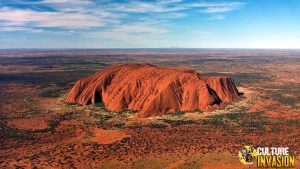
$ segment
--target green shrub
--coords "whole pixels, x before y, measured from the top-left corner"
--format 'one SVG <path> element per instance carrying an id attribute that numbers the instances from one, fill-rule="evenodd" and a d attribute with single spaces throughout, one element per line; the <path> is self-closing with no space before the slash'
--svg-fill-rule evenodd
<path id="1" fill-rule="evenodd" d="M 180 111 L 178 111 L 174 113 L 170 113 L 171 116 L 180 116 L 184 115 L 185 112 L 178 110 Z"/>
<path id="2" fill-rule="evenodd" d="M 41 97 L 50 98 L 56 98 L 60 96 L 60 91 L 58 90 L 46 90 L 44 91 L 43 91 L 39 94 Z"/>
<path id="3" fill-rule="evenodd" d="M 148 126 L 148 127 L 153 128 L 158 128 L 162 129 L 166 128 L 166 125 L 157 123 L 150 123 Z"/>
<path id="4" fill-rule="evenodd" d="M 104 107 L 105 106 L 103 102 L 97 102 L 93 104 L 95 105 L 93 106 L 98 107 Z"/>
<path id="5" fill-rule="evenodd" d="M 174 126 L 184 125 L 189 124 L 196 124 L 198 123 L 192 120 L 174 120 L 166 119 L 162 119 L 162 121 L 171 125 Z"/>

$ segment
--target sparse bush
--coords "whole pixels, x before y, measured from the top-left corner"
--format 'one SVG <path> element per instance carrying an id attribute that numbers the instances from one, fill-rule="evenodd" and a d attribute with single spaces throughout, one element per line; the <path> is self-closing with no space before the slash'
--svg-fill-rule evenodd
<path id="1" fill-rule="evenodd" d="M 295 119 L 289 119 L 291 120 L 287 120 L 287 123 L 291 125 L 300 125 L 300 121 Z"/>
<path id="2" fill-rule="evenodd" d="M 90 116 L 93 118 L 95 118 L 103 120 L 108 120 L 113 117 L 112 115 L 104 114 L 100 114 L 92 113 Z"/>
<path id="3" fill-rule="evenodd" d="M 104 107 L 105 106 L 103 102 L 98 102 L 93 104 L 95 105 L 93 106 L 98 107 Z"/>
<path id="4" fill-rule="evenodd" d="M 162 129 L 166 128 L 166 125 L 158 123 L 150 123 L 148 126 L 148 127 L 153 128 L 158 128 Z"/>
<path id="5" fill-rule="evenodd" d="M 243 116 L 245 114 L 241 113 L 232 113 L 224 115 L 225 117 L 231 120 L 234 120 Z"/>
<path id="6" fill-rule="evenodd" d="M 273 126 L 271 130 L 272 132 L 276 132 L 280 131 L 280 127 L 276 126 Z"/>
<path id="7" fill-rule="evenodd" d="M 247 121 L 243 123 L 243 126 L 246 127 L 252 127 L 261 129 L 264 125 L 269 124 L 265 121 Z"/>
<path id="8" fill-rule="evenodd" d="M 170 113 L 171 116 L 180 116 L 184 115 L 185 112 L 178 110 L 180 111 L 178 111 L 174 113 Z"/>
<path id="9" fill-rule="evenodd" d="M 166 119 L 162 119 L 162 121 L 173 126 L 183 125 L 190 124 L 196 124 L 198 123 L 192 120 L 174 120 Z"/>
<path id="10" fill-rule="evenodd" d="M 60 96 L 60 91 L 56 89 L 52 90 L 46 90 L 40 93 L 41 98 L 42 97 L 49 98 L 56 98 Z"/>

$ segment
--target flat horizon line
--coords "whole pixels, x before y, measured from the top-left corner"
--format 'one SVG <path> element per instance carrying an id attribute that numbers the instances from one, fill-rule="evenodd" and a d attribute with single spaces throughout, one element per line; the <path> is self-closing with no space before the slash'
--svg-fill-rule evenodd
<path id="1" fill-rule="evenodd" d="M 136 47 L 138 48 L 0 48 L 0 50 L 156 50 L 167 49 L 171 50 L 182 49 L 189 49 L 194 50 L 192 49 L 198 50 L 196 49 L 203 50 L 300 50 L 300 48 L 181 48 L 177 47 L 153 48 L 140 48 Z"/>

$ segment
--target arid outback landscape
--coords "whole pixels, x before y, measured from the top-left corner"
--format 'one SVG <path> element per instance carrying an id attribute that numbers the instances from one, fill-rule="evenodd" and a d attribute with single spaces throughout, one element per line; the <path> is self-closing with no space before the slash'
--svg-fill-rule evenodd
<path id="1" fill-rule="evenodd" d="M 118 168 L 122 169 L 131 168 L 171 169 L 202 168 L 216 169 L 220 168 L 237 169 L 248 167 L 240 163 L 237 155 L 239 150 L 246 145 L 266 147 L 289 147 L 292 154 L 296 156 L 296 167 L 299 168 L 300 142 L 300 50 L 197 49 L 97 49 L 93 50 L 0 50 L 0 168 L 8 169 L 13 168 Z M 78 80 L 87 77 L 100 70 L 115 66 L 133 63 L 164 68 L 180 70 L 191 73 L 191 70 L 204 77 L 226 76 L 232 79 L 240 94 L 233 97 L 227 103 L 205 110 L 201 107 L 197 110 L 191 111 L 177 110 L 172 112 L 172 105 L 166 108 L 170 113 L 159 112 L 153 116 L 146 109 L 142 112 L 127 110 L 138 106 L 127 106 L 109 102 L 112 92 L 107 91 L 107 99 L 103 98 L 86 99 L 76 100 L 78 93 L 68 97 L 70 91 Z M 163 97 L 164 103 L 173 103 L 175 96 Z M 125 89 L 124 81 L 119 86 L 120 90 Z M 192 103 L 187 105 L 188 109 L 193 107 Z M 83 105 L 71 103 L 72 100 Z M 145 78 L 150 73 L 146 71 Z M 255 164 L 249 167 L 256 168 Z M 174 74 L 169 72 L 166 76 Z"/>

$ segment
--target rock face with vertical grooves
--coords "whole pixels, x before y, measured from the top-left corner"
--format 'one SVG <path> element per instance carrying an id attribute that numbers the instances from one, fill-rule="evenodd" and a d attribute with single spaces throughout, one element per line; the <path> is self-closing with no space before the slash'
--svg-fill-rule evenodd
<path id="1" fill-rule="evenodd" d="M 189 69 L 160 67 L 148 64 L 125 64 L 104 69 L 77 81 L 67 96 L 65 101 L 68 103 L 76 103 L 82 105 L 94 104 L 98 102 L 103 102 L 106 108 L 111 111 L 134 110 L 138 110 L 138 117 L 145 117 L 156 116 L 179 111 L 195 111 L 199 110 L 204 111 L 213 109 L 218 105 L 231 102 L 239 97 L 239 93 L 232 79 L 228 77 L 220 76 L 216 76 L 204 77 L 193 70 Z"/>

